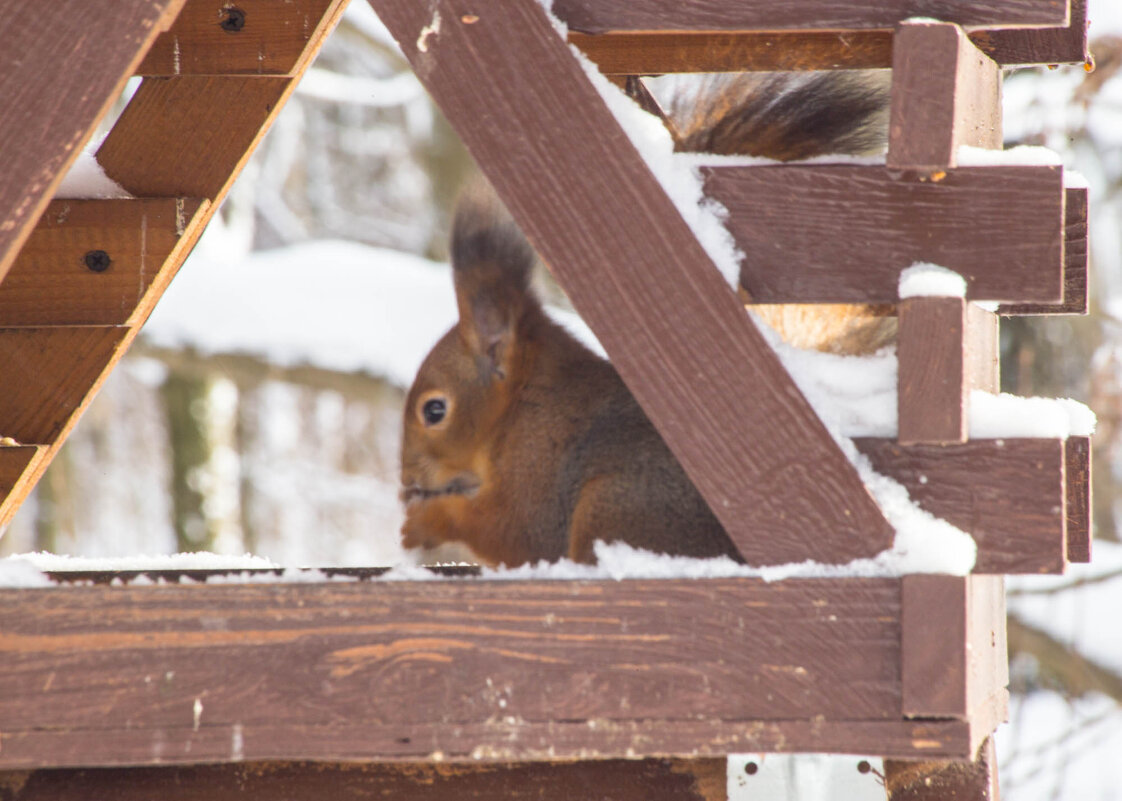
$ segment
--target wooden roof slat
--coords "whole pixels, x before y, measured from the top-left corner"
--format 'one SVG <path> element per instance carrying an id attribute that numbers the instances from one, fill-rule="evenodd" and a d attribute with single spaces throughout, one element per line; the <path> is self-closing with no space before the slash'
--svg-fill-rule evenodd
<path id="1" fill-rule="evenodd" d="M 132 322 L 138 307 L 204 201 L 153 198 L 116 200 L 55 200 L 49 205 L 0 288 L 0 327 L 78 325 L 124 325 Z M 100 253 L 110 262 L 102 269 L 97 259 Z"/>
<path id="2" fill-rule="evenodd" d="M 678 0 L 555 0 L 552 11 L 572 29 L 583 32 L 682 30 L 714 31 L 729 30 L 850 30 L 892 28 L 904 20 L 915 17 L 933 18 L 966 26 L 995 28 L 1065 26 L 1069 23 L 1069 3 L 1065 0 L 787 0 L 781 2 L 730 0 L 711 0 L 705 3 L 683 3 Z"/>
<path id="3" fill-rule="evenodd" d="M 741 284 L 755 303 L 810 303 L 819 302 L 896 303 L 900 272 L 915 262 L 933 262 L 961 274 L 968 282 L 968 299 L 1057 302 L 1063 294 L 1065 219 L 1062 167 L 1054 166 L 999 166 L 959 167 L 933 179 L 880 167 L 844 165 L 702 167 L 707 195 L 728 208 L 727 227 L 747 257 L 742 264 Z"/>
<path id="4" fill-rule="evenodd" d="M 320 22 L 333 4 L 333 0 L 288 0 L 284 4 L 271 0 L 238 0 L 237 4 L 223 0 L 188 0 L 170 29 L 158 36 L 135 73 L 146 76 L 200 75 L 258 75 L 291 76 L 299 72 L 309 43 L 321 35 Z"/>
<path id="5" fill-rule="evenodd" d="M 1064 212 L 1065 216 L 1064 235 L 1064 263 L 1062 300 L 1058 303 L 1037 303 L 1003 304 L 999 305 L 999 314 L 1004 316 L 1025 315 L 1086 315 L 1089 310 L 1089 278 L 1088 215 L 1088 189 L 1084 187 L 1065 187 Z"/>
<path id="6" fill-rule="evenodd" d="M 428 760 L 435 751 L 452 761 L 727 753 L 733 750 L 826 751 L 855 749 L 888 755 L 966 757 L 991 730 L 1002 710 L 995 669 L 964 671 L 961 652 L 967 641 L 934 654 L 926 670 L 978 683 L 960 692 L 989 701 L 914 723 L 904 718 L 900 604 L 913 577 L 898 579 L 795 579 L 773 584 L 755 579 L 584 581 L 478 581 L 62 587 L 27 591 L 0 590 L 0 711 L 5 723 L 2 769 L 268 759 Z M 966 619 L 973 629 L 999 623 L 970 602 L 979 578 L 941 577 L 946 616 Z"/>
<path id="7" fill-rule="evenodd" d="M 496 0 L 484 11 L 464 0 L 444 0 L 430 7 L 403 0 L 372 0 L 374 6 L 424 82 L 579 311 L 607 349 L 617 369 L 749 563 L 770 564 L 809 559 L 833 563 L 880 552 L 892 542 L 893 533 L 860 480 L 750 319 L 539 6 L 515 0 Z"/>
<path id="8" fill-rule="evenodd" d="M 17 506 L 29 490 L 28 485 L 38 462 L 44 457 L 46 446 L 30 444 L 15 446 L 0 446 L 0 522 L 10 518 L 11 507 Z"/>
<path id="9" fill-rule="evenodd" d="M 0 172 L 0 281 L 65 173 L 98 122 L 118 96 L 153 38 L 177 13 L 184 0 L 74 0 L 70 2 L 30 3 L 20 0 L 0 0 L 0 95 L 4 100 L 0 123 L 0 150 L 4 155 L 4 168 Z"/>

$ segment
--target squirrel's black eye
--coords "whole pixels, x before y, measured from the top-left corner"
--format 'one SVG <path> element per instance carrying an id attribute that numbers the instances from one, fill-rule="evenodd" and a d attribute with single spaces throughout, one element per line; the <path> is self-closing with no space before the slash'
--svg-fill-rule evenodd
<path id="1" fill-rule="evenodd" d="M 422 416 L 425 424 L 431 426 L 440 423 L 445 417 L 447 410 L 447 405 L 445 400 L 440 398 L 434 398 L 425 402 L 422 408 Z"/>

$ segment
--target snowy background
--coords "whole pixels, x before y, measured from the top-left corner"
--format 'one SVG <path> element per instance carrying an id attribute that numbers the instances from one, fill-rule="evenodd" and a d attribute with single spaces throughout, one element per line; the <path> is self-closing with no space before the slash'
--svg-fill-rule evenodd
<path id="1" fill-rule="evenodd" d="M 472 163 L 367 4 L 355 2 L 269 133 L 141 335 L 0 542 L 0 554 L 41 550 L 97 557 L 202 550 L 233 554 L 250 551 L 286 565 L 363 565 L 396 563 L 400 556 L 396 477 L 402 395 L 423 355 L 455 318 L 450 278 L 443 263 L 449 207 Z M 1122 501 L 1122 17 L 1120 0 L 1091 0 L 1092 36 L 1099 69 L 1090 75 L 1076 67 L 1018 72 L 1006 78 L 1006 139 L 1011 144 L 1041 144 L 1053 148 L 1091 183 L 1093 311 L 1087 319 L 1009 320 L 1003 326 L 1003 389 L 1023 395 L 1073 396 L 1096 410 L 1095 562 L 1059 578 L 1010 579 L 1012 719 L 997 735 L 1003 793 L 1006 799 L 1122 799 L 1122 553 L 1117 527 Z M 561 306 L 565 299 L 543 279 L 541 290 Z"/>

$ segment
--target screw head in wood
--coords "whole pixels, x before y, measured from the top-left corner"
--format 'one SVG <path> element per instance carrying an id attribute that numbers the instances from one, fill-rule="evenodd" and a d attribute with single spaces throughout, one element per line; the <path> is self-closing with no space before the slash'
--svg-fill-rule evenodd
<path id="1" fill-rule="evenodd" d="M 222 17 L 219 24 L 222 29 L 228 32 L 235 33 L 243 29 L 245 25 L 246 16 L 244 11 L 236 7 L 228 6 L 222 10 Z"/>
<path id="2" fill-rule="evenodd" d="M 745 764 L 744 770 L 746 774 L 751 775 L 755 775 L 759 769 L 758 765 L 754 762 L 749 762 Z"/>
<path id="3" fill-rule="evenodd" d="M 88 269 L 94 272 L 104 272 L 111 266 L 111 259 L 108 253 L 102 250 L 91 250 L 86 253 L 84 257 L 84 262 Z"/>

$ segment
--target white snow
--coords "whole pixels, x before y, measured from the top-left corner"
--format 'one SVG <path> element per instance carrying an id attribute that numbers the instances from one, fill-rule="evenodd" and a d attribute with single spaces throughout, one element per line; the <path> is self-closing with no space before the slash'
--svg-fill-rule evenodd
<path id="1" fill-rule="evenodd" d="M 901 299 L 912 297 L 958 297 L 963 299 L 966 295 L 967 285 L 965 279 L 957 273 L 941 266 L 922 262 L 917 262 L 902 271 L 899 281 L 899 295 Z"/>
<path id="2" fill-rule="evenodd" d="M 1060 154 L 1049 148 L 1038 146 L 1020 146 L 1004 150 L 1000 150 L 961 145 L 956 152 L 958 166 L 963 167 L 996 166 L 1061 166 L 1063 162 Z"/>
<path id="3" fill-rule="evenodd" d="M 250 554 L 231 555 L 203 552 L 101 558 L 60 555 L 44 552 L 34 552 L 10 556 L 0 562 L 19 561 L 45 572 L 72 571 L 103 571 L 230 570 L 277 568 L 281 566 L 271 560 Z"/>
<path id="4" fill-rule="evenodd" d="M 133 196 L 108 177 L 97 161 L 92 148 L 80 153 L 65 176 L 54 195 L 55 199 L 115 199 L 129 198 Z"/>
<path id="5" fill-rule="evenodd" d="M 1066 439 L 1071 436 L 1089 436 L 1094 433 L 1097 418 L 1088 407 L 1076 400 L 1016 396 L 1004 393 L 997 395 L 975 390 L 970 395 L 969 437 L 978 439 L 1029 438 L 1029 437 Z"/>

